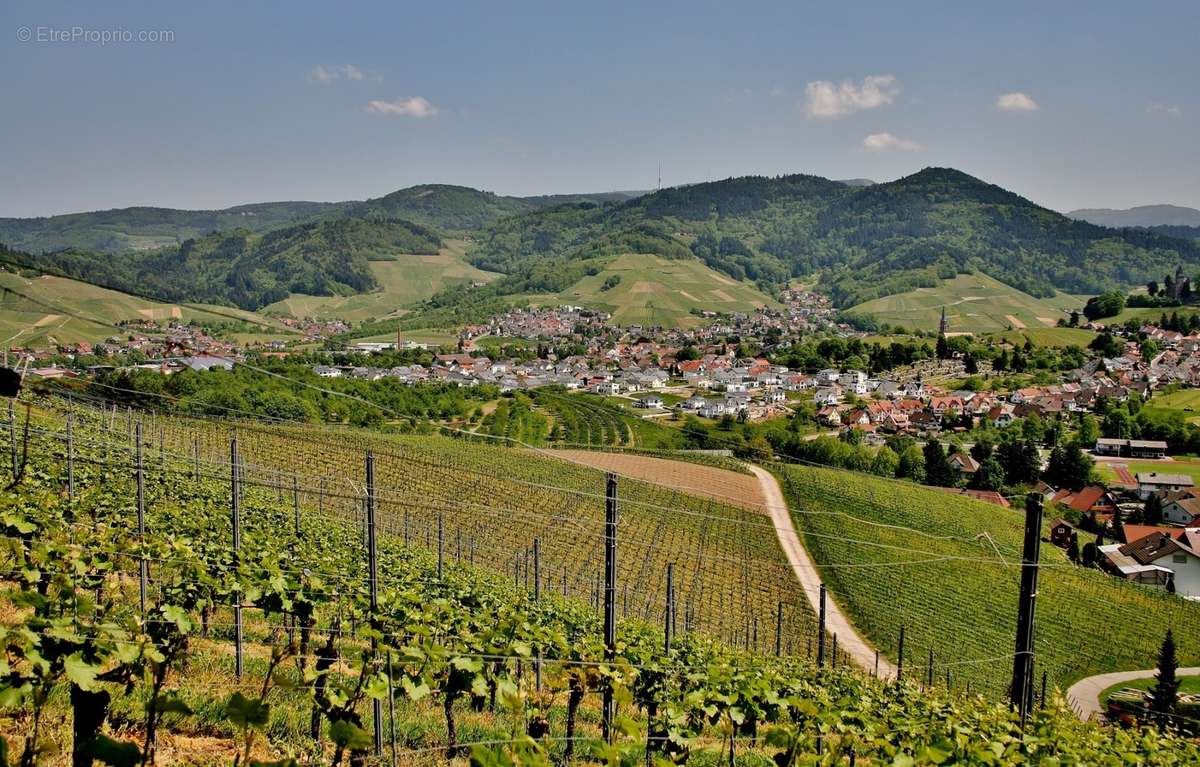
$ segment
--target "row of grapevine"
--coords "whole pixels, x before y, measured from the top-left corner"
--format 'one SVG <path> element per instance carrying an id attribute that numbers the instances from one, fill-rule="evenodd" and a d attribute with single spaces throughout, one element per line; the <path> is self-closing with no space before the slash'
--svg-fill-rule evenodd
<path id="1" fill-rule="evenodd" d="M 217 740 L 224 748 L 213 761 L 238 764 L 415 763 L 455 756 L 471 745 L 476 764 L 542 763 L 583 755 L 616 764 L 652 752 L 677 762 L 723 749 L 786 764 L 840 761 L 1007 764 L 1115 761 L 1124 757 L 1152 764 L 1185 764 L 1200 759 L 1200 747 L 1172 735 L 1087 727 L 1054 706 L 1038 714 L 1023 734 L 1003 703 L 904 684 L 883 684 L 842 668 L 817 670 L 803 659 L 752 653 L 690 631 L 664 653 L 662 633 L 637 618 L 621 622 L 614 656 L 606 658 L 595 611 L 581 600 L 544 593 L 536 600 L 522 584 L 410 544 L 413 530 L 382 524 L 376 599 L 372 600 L 358 500 L 330 473 L 326 494 L 313 492 L 320 479 L 293 471 L 292 494 L 272 463 L 251 458 L 269 435 L 238 429 L 239 473 L 192 439 L 193 451 L 171 450 L 170 433 L 196 435 L 195 423 L 143 422 L 132 443 L 115 426 L 112 414 L 76 407 L 71 415 L 44 411 L 34 416 L 16 454 L 17 476 L 0 501 L 5 540 L 2 705 L 9 712 L 4 737 L 24 764 L 50 763 L 55 747 L 110 764 L 154 763 L 174 732 Z M 595 729 L 595 697 L 611 690 L 619 713 L 606 742 Z M 438 735 L 408 727 L 439 714 L 445 727 Z M 380 495 L 381 508 L 392 503 L 392 520 L 412 503 Z M 243 650 L 231 664 L 228 650 L 239 635 Z M 240 548 L 233 548 L 235 497 Z"/>
<path id="2" fill-rule="evenodd" d="M 929 650 L 961 680 L 1002 696 L 1010 677 L 1016 618 L 1023 516 L 1020 512 L 912 485 L 839 470 L 788 465 L 778 467 L 796 526 L 817 563 L 836 564 L 822 568 L 822 577 L 862 633 L 892 657 L 896 655 L 901 627 L 905 627 L 909 657 L 919 659 Z M 1152 667 L 1165 630 L 1172 627 L 1185 664 L 1200 660 L 1200 605 L 1164 592 L 1128 583 L 1069 563 L 1060 549 L 1044 543 L 1036 616 L 1037 674 L 1047 672 L 1051 684 L 1065 685 L 1090 674 Z"/>

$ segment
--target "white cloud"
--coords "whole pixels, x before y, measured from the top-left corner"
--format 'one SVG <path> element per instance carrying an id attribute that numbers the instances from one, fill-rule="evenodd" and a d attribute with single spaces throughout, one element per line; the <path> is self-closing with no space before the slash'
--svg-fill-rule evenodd
<path id="1" fill-rule="evenodd" d="M 1039 110 L 1039 106 L 1035 100 L 1027 94 L 1020 92 L 1010 92 L 999 96 L 996 102 L 996 106 L 999 110 L 1014 112 L 1030 112 Z"/>
<path id="2" fill-rule="evenodd" d="M 1181 115 L 1183 110 L 1179 105 L 1155 102 L 1147 105 L 1147 112 L 1154 113 L 1159 113 L 1166 114 L 1173 117 Z"/>
<path id="3" fill-rule="evenodd" d="M 860 84 L 847 80 L 838 85 L 830 81 L 814 81 L 807 83 L 805 113 L 811 119 L 828 119 L 848 115 L 861 110 L 874 108 L 893 103 L 900 91 L 895 76 L 888 74 L 866 76 Z"/>
<path id="4" fill-rule="evenodd" d="M 321 65 L 315 67 L 308 73 L 309 82 L 327 83 L 339 80 L 358 81 L 369 79 L 375 82 L 382 82 L 382 76 L 376 73 L 368 73 L 351 63 L 328 67 Z"/>
<path id="5" fill-rule="evenodd" d="M 919 143 L 909 140 L 899 138 L 887 132 L 871 134 L 864 138 L 863 147 L 870 151 L 918 151 L 923 148 Z"/>
<path id="6" fill-rule="evenodd" d="M 435 115 L 438 111 L 436 107 L 425 98 L 418 96 L 394 101 L 373 100 L 368 103 L 366 110 L 370 113 L 388 115 L 409 116 L 419 118 L 425 118 Z"/>

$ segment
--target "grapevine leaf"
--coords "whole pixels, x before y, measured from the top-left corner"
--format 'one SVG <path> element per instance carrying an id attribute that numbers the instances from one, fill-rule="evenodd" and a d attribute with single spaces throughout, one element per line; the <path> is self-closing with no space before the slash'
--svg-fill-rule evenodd
<path id="1" fill-rule="evenodd" d="M 350 750 L 363 750 L 372 746 L 373 742 L 371 735 L 361 728 L 349 722 L 342 720 L 333 723 L 330 729 L 330 736 L 335 744 Z"/>
<path id="2" fill-rule="evenodd" d="M 226 704 L 226 714 L 230 721 L 240 727 L 255 729 L 263 729 L 269 720 L 269 705 L 257 698 L 252 699 L 245 696 L 240 692 L 234 692 Z"/>
<path id="3" fill-rule="evenodd" d="M 82 653 L 77 652 L 67 656 L 64 661 L 64 670 L 69 680 L 84 691 L 90 691 L 94 683 L 99 670 L 99 666 L 89 663 L 83 659 Z"/>
<path id="4" fill-rule="evenodd" d="M 423 680 L 418 680 L 419 683 L 407 678 L 401 680 L 402 688 L 407 698 L 413 701 L 418 701 L 426 697 L 431 694 L 431 687 Z"/>

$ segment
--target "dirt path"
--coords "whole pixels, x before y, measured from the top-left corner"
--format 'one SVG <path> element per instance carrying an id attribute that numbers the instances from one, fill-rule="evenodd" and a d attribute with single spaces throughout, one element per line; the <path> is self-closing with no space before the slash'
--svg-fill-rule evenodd
<path id="1" fill-rule="evenodd" d="M 1105 689 L 1120 683 L 1154 677 L 1156 669 L 1147 669 L 1134 671 L 1106 673 L 1085 678 L 1070 686 L 1066 693 L 1068 701 L 1082 721 L 1088 721 L 1103 714 L 1104 710 L 1100 696 Z M 1200 667 L 1184 667 L 1177 670 L 1178 676 L 1200 676 Z"/>
<path id="2" fill-rule="evenodd" d="M 757 477 L 766 501 L 764 507 L 771 519 L 781 546 L 806 596 L 814 615 L 819 613 L 821 578 L 795 530 L 785 499 L 778 483 L 772 474 L 764 469 L 751 465 L 751 469 Z M 843 649 L 859 667 L 870 673 L 875 669 L 876 650 L 858 634 L 849 620 L 827 592 L 826 601 L 826 625 L 829 633 L 838 636 L 838 646 Z M 893 664 L 881 657 L 879 661 L 879 675 L 884 678 L 894 677 L 896 670 Z"/>

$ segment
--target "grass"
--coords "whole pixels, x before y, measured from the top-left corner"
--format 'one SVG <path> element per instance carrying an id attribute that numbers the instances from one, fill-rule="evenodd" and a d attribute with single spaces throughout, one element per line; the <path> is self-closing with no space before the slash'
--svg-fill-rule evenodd
<path id="1" fill-rule="evenodd" d="M 1036 347 L 1064 347 L 1073 345 L 1085 348 L 1098 336 L 1097 332 L 1081 328 L 1059 327 L 1030 327 L 1024 330 L 1004 331 L 993 336 L 999 340 L 1006 341 L 1014 345 L 1023 345 L 1027 339 Z"/>
<path id="2" fill-rule="evenodd" d="M 671 260 L 651 255 L 625 254 L 614 259 L 598 274 L 585 277 L 555 297 L 553 301 L 580 304 L 612 313 L 615 323 L 670 327 L 692 327 L 703 321 L 692 310 L 709 310 L 723 312 L 751 312 L 760 306 L 778 306 L 774 300 L 749 284 L 738 282 L 711 269 L 698 260 Z M 602 287 L 608 279 L 615 276 L 620 278 L 620 283 L 606 291 Z"/>
<path id="3" fill-rule="evenodd" d="M 394 260 L 371 261 L 370 268 L 380 286 L 376 291 L 349 296 L 310 296 L 296 293 L 263 309 L 266 314 L 285 314 L 297 317 L 324 319 L 340 319 L 352 322 L 393 318 L 403 315 L 406 307 L 458 283 L 493 280 L 497 275 L 477 269 L 463 259 L 465 244 L 461 241 L 447 241 L 438 255 L 396 255 Z"/>
<path id="4" fill-rule="evenodd" d="M 1200 423 L 1200 389 L 1179 389 L 1156 395 L 1145 406 L 1156 410 L 1177 411 L 1181 412 L 1187 421 L 1193 423 Z"/>
<path id="5" fill-rule="evenodd" d="M 1023 513 L 908 483 L 837 470 L 787 466 L 779 468 L 798 528 L 833 597 L 849 613 L 857 628 L 886 655 L 896 659 L 900 629 L 905 628 L 905 665 L 914 676 L 923 676 L 931 648 L 937 679 L 949 670 L 953 678 L 1002 695 L 1010 677 L 1016 623 Z M 1050 686 L 1063 688 L 1081 677 L 1104 672 L 1152 667 L 1167 625 L 1174 629 L 1184 666 L 1200 662 L 1200 605 L 1169 594 L 1115 579 L 1096 570 L 1071 566 L 1062 550 L 1043 544 L 1036 621 L 1037 665 L 1048 673 Z"/>
<path id="6" fill-rule="evenodd" d="M 1156 461 L 1145 461 L 1129 460 L 1123 462 L 1131 474 L 1157 472 L 1157 473 L 1182 474 L 1192 477 L 1196 484 L 1200 487 L 1200 461 L 1174 459 L 1169 461 L 1162 460 Z M 1097 463 L 1096 468 L 1103 480 L 1110 483 L 1116 481 L 1116 475 L 1107 463 Z"/>
<path id="7" fill-rule="evenodd" d="M 458 338 L 455 334 L 447 330 L 433 328 L 406 330 L 401 332 L 401 340 L 410 341 L 435 347 L 456 347 Z M 361 342 L 373 342 L 380 343 L 395 342 L 397 336 L 393 333 L 387 333 L 355 339 L 354 343 Z"/>
<path id="8" fill-rule="evenodd" d="M 1132 319 L 1157 322 L 1164 313 L 1169 317 L 1176 312 L 1182 318 L 1200 313 L 1200 306 L 1183 306 L 1181 307 L 1139 307 L 1127 308 L 1115 317 L 1098 320 L 1106 325 L 1122 324 Z"/>
<path id="9" fill-rule="evenodd" d="M 937 330 L 942 309 L 945 309 L 949 332 L 977 334 L 1027 328 L 1051 328 L 1073 308 L 1082 308 L 1085 299 L 1063 293 L 1048 299 L 1036 298 L 983 274 L 961 274 L 933 288 L 918 288 L 905 293 L 883 297 L 854 306 L 849 311 L 855 314 L 869 315 L 893 325 L 899 325 L 911 330 Z"/>
<path id="10" fill-rule="evenodd" d="M 134 320 L 223 322 L 243 321 L 259 326 L 267 338 L 294 338 L 295 334 L 275 321 L 240 309 L 196 304 L 184 305 L 163 303 L 140 298 L 80 281 L 48 275 L 27 277 L 9 272 L 0 272 L 0 287 L 30 296 L 31 300 L 6 290 L 0 298 L 0 337 L 5 345 L 43 347 L 58 343 L 96 342 L 122 333 L 111 325 Z"/>

